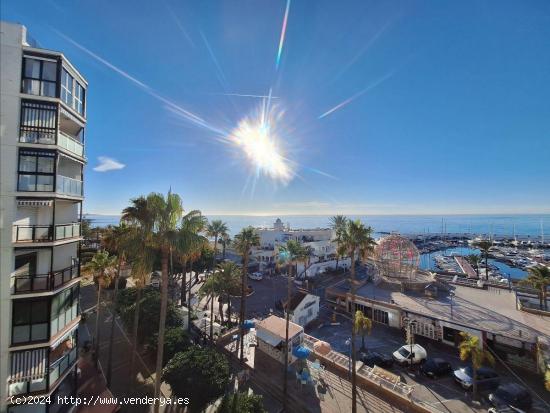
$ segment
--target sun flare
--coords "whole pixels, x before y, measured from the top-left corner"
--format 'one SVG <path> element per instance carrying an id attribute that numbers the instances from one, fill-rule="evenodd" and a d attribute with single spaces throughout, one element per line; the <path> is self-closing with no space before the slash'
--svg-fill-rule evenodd
<path id="1" fill-rule="evenodd" d="M 272 179 L 286 184 L 292 180 L 294 173 L 289 161 L 285 157 L 281 148 L 279 139 L 273 125 L 276 120 L 263 115 L 265 114 L 263 110 L 260 115 L 254 118 L 245 118 L 239 122 L 238 126 L 234 129 L 230 135 L 230 139 L 242 152 L 246 158 L 255 169 L 257 173 L 266 175 Z"/>

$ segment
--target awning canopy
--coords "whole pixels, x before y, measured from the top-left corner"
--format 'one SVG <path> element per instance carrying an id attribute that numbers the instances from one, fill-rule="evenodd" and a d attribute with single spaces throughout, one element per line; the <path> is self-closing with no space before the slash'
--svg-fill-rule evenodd
<path id="1" fill-rule="evenodd" d="M 256 338 L 261 340 L 273 347 L 275 347 L 280 344 L 283 340 L 282 339 L 267 332 L 263 330 L 258 329 L 256 332 Z"/>
<path id="2" fill-rule="evenodd" d="M 12 383 L 22 382 L 44 378 L 46 374 L 47 358 L 47 347 L 38 349 L 15 352 L 10 353 L 11 361 L 11 372 L 9 380 Z"/>

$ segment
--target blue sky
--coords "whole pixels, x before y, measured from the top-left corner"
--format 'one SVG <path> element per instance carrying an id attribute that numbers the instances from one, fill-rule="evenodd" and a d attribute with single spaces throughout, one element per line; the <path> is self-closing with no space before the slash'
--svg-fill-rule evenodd
<path id="1" fill-rule="evenodd" d="M 279 68 L 276 63 L 286 0 L 218 1 L 40 1 L 2 0 L 1 19 L 23 23 L 43 47 L 63 51 L 89 81 L 85 213 L 118 213 L 132 196 L 171 189 L 183 196 L 185 209 L 201 209 L 207 213 L 304 214 L 481 213 L 550 212 L 550 1 L 324 1 L 292 0 Z M 264 100 L 223 94 L 265 95 L 272 89 L 271 107 L 281 116 L 276 120 L 277 142 L 296 173 L 286 184 L 260 173 L 259 177 L 240 149 L 220 137 L 220 132 L 231 132 L 243 118 L 253 116 Z M 187 110 L 202 120 L 192 122 L 179 109 Z"/>

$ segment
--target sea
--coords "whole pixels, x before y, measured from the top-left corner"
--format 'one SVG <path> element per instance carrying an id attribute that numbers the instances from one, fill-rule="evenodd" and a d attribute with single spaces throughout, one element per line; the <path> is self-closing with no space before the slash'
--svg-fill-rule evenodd
<path id="1" fill-rule="evenodd" d="M 402 234 L 468 234 L 474 236 L 516 236 L 535 240 L 541 238 L 541 232 L 550 232 L 550 214 L 536 214 L 531 215 L 372 215 L 348 216 L 352 219 L 359 219 L 367 225 L 372 227 L 375 235 L 381 235 L 385 233 L 396 232 Z M 231 237 L 243 228 L 248 226 L 259 227 L 271 227 L 278 217 L 292 228 L 328 228 L 330 216 L 326 215 L 296 215 L 272 216 L 218 215 L 207 215 L 208 220 L 221 219 L 227 224 Z M 101 227 L 119 224 L 120 215 L 113 215 L 84 214 L 84 218 L 92 220 L 92 225 Z"/>
<path id="2" fill-rule="evenodd" d="M 550 226 L 550 214 L 531 215 L 390 215 L 348 216 L 352 219 L 358 219 L 373 228 L 374 237 L 377 238 L 392 232 L 408 235 L 413 234 L 465 234 L 473 237 L 478 236 L 511 237 L 515 234 L 520 239 L 540 240 L 545 232 L 545 225 Z M 279 218 L 292 228 L 328 228 L 330 216 L 314 215 L 256 216 L 232 215 L 206 215 L 209 220 L 220 219 L 226 223 L 231 237 L 247 226 L 260 227 L 272 227 L 275 220 Z M 459 247 L 421 255 L 420 267 L 424 269 L 435 269 L 435 256 L 443 254 L 448 255 L 455 254 L 466 255 L 480 253 L 475 249 Z M 93 226 L 102 227 L 119 224 L 120 215 L 107 215 L 85 214 L 84 218 L 90 219 Z M 489 263 L 497 267 L 502 275 L 518 279 L 525 278 L 525 271 L 491 259 Z"/>

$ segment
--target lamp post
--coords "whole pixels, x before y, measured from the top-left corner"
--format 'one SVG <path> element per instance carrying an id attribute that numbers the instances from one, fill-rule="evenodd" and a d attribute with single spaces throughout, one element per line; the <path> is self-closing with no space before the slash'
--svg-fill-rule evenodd
<path id="1" fill-rule="evenodd" d="M 352 361 L 351 346 L 351 338 L 348 338 L 345 343 L 349 348 L 348 368 L 348 373 L 351 378 L 351 370 L 352 366 L 351 365 Z"/>
<path id="2" fill-rule="evenodd" d="M 453 314 L 453 299 L 455 295 L 454 291 L 450 291 L 449 295 L 450 299 L 451 313 L 451 319 L 454 319 Z"/>

